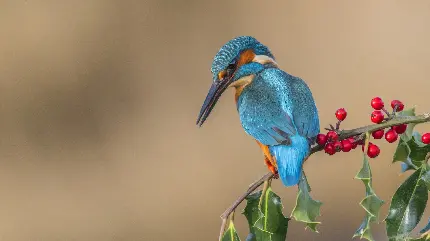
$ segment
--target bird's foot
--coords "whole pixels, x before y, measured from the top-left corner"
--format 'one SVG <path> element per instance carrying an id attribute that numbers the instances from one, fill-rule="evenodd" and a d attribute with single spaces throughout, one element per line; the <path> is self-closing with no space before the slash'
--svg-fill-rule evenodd
<path id="1" fill-rule="evenodd" d="M 276 167 L 273 166 L 271 162 L 270 162 L 268 158 L 265 158 L 265 163 L 270 171 L 274 174 L 274 178 L 273 176 L 274 179 L 278 179 L 279 177 L 278 171 L 277 171 Z"/>

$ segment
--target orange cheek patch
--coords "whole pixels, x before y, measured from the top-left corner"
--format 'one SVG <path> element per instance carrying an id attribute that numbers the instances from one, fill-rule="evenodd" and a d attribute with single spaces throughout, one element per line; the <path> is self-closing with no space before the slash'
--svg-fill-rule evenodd
<path id="1" fill-rule="evenodd" d="M 226 74 L 226 71 L 222 71 L 218 73 L 218 79 L 220 80 L 224 78 Z"/>
<path id="2" fill-rule="evenodd" d="M 239 60 L 237 62 L 237 67 L 239 67 L 250 62 L 254 59 L 255 55 L 255 54 L 252 49 L 249 49 L 241 53 Z"/>

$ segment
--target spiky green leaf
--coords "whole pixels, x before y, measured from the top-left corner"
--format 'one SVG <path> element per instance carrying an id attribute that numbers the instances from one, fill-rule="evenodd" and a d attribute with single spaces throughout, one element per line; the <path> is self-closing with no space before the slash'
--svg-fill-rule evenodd
<path id="1" fill-rule="evenodd" d="M 373 221 L 371 216 L 367 215 L 366 215 L 359 227 L 356 231 L 353 236 L 353 238 L 358 237 L 362 238 L 360 239 L 374 240 L 372 235 L 370 227 L 370 223 Z"/>
<path id="2" fill-rule="evenodd" d="M 375 218 L 375 220 L 379 220 L 379 211 L 381 207 L 384 203 L 384 201 L 374 194 L 373 194 L 366 196 L 360 203 L 360 204 L 366 211 L 369 215 L 370 216 Z"/>
<path id="3" fill-rule="evenodd" d="M 405 163 L 408 164 L 410 164 L 407 162 L 410 162 L 409 156 L 410 152 L 410 149 L 406 142 L 402 139 L 400 139 L 398 143 L 398 145 L 393 157 L 393 163 L 396 162 L 400 161 Z"/>
<path id="4" fill-rule="evenodd" d="M 228 228 L 224 233 L 222 239 L 222 241 L 240 241 L 240 239 L 234 226 L 233 221 L 230 221 L 229 227 Z"/>
<path id="5" fill-rule="evenodd" d="M 390 240 L 406 239 L 419 222 L 425 209 L 428 197 L 428 192 L 426 183 L 422 178 L 427 171 L 426 165 L 423 165 L 409 177 L 400 186 L 395 193 L 391 201 L 388 215 L 385 220 L 386 222 L 386 232 Z"/>
<path id="6" fill-rule="evenodd" d="M 426 155 L 430 150 L 430 146 L 426 145 L 421 142 L 421 135 L 413 130 L 417 123 L 409 123 L 407 129 L 404 133 L 400 135 L 400 139 L 396 150 L 393 157 L 393 163 L 398 161 L 402 162 L 402 172 L 410 170 L 416 170 L 422 165 Z M 404 110 L 396 115 L 403 116 L 415 116 L 415 108 L 410 108 L 412 109 Z"/>
<path id="7" fill-rule="evenodd" d="M 414 134 L 407 142 L 400 140 L 396 151 L 394 155 L 393 162 L 401 161 L 409 167 L 406 169 L 418 169 L 425 162 L 426 156 L 430 151 L 430 145 L 427 145 L 421 142 L 420 138 L 418 133 Z"/>
<path id="8" fill-rule="evenodd" d="M 320 214 L 320 208 L 322 204 L 321 202 L 313 199 L 310 195 L 310 187 L 303 171 L 302 176 L 298 185 L 299 188 L 296 201 L 296 204 L 292 212 L 292 216 L 295 220 L 306 223 L 304 224 L 308 227 L 314 232 L 318 232 L 317 225 L 321 223 L 316 221 L 316 219 Z"/>
<path id="9" fill-rule="evenodd" d="M 381 206 L 385 203 L 375 193 L 372 186 L 372 174 L 371 169 L 368 158 L 366 153 L 364 153 L 363 163 L 362 167 L 355 177 L 357 179 L 361 180 L 365 187 L 365 193 L 366 195 L 360 203 L 360 205 L 366 212 L 365 216 L 361 224 L 357 230 L 352 237 L 359 237 L 362 239 L 373 240 L 373 237 L 371 233 L 371 224 L 379 221 L 379 213 Z M 366 141 L 366 146 L 368 145 L 368 141 Z M 366 135 L 368 140 L 369 134 Z"/>
<path id="10" fill-rule="evenodd" d="M 270 186 L 268 187 L 262 197 L 262 191 L 256 192 L 250 195 L 246 199 L 247 203 L 243 213 L 247 218 L 250 230 L 250 233 L 246 239 L 252 241 L 285 241 L 287 232 L 289 219 L 284 216 L 282 212 L 282 205 L 280 197 L 274 193 Z"/>
<path id="11" fill-rule="evenodd" d="M 254 225 L 256 227 L 261 230 L 266 231 L 270 233 L 273 233 L 277 231 L 282 221 L 282 217 L 284 217 L 282 213 L 282 208 L 283 208 L 281 204 L 280 197 L 274 193 L 270 187 L 268 187 L 261 201 L 260 208 L 262 213 L 257 220 Z"/>

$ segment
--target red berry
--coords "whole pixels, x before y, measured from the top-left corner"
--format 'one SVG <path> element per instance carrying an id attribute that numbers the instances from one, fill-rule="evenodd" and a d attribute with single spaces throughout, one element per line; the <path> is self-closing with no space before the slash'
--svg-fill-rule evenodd
<path id="1" fill-rule="evenodd" d="M 358 143 L 354 140 L 355 139 L 351 137 L 347 139 L 350 141 L 350 142 L 352 146 L 352 149 L 355 149 L 358 145 Z"/>
<path id="2" fill-rule="evenodd" d="M 422 135 L 422 142 L 425 144 L 430 144 L 430 133 L 426 133 Z"/>
<path id="3" fill-rule="evenodd" d="M 380 154 L 380 150 L 378 146 L 373 144 L 371 145 L 369 145 L 368 149 L 367 154 L 370 158 L 374 158 L 378 156 Z"/>
<path id="4" fill-rule="evenodd" d="M 398 138 L 398 134 L 392 129 L 390 130 L 388 130 L 385 135 L 385 139 L 390 143 L 391 143 L 395 142 Z"/>
<path id="5" fill-rule="evenodd" d="M 324 149 L 326 154 L 332 155 L 336 153 L 336 151 L 333 143 L 327 143 Z"/>
<path id="6" fill-rule="evenodd" d="M 369 142 L 368 146 L 368 150 L 370 146 L 375 145 L 371 142 Z M 362 150 L 364 153 L 364 148 L 365 144 L 364 143 L 360 145 L 362 145 Z"/>
<path id="7" fill-rule="evenodd" d="M 327 134 L 328 141 L 333 142 L 338 140 L 338 134 L 334 131 L 329 131 Z"/>
<path id="8" fill-rule="evenodd" d="M 376 110 L 380 110 L 384 107 L 384 103 L 380 97 L 376 97 L 371 100 L 371 104 L 372 108 L 374 108 Z"/>
<path id="9" fill-rule="evenodd" d="M 394 109 L 397 104 L 397 108 L 396 111 L 398 112 L 403 110 L 404 109 L 404 105 L 401 101 L 397 100 L 393 100 L 391 103 L 391 107 Z"/>
<path id="10" fill-rule="evenodd" d="M 342 149 L 342 143 L 339 141 L 335 141 L 333 144 L 336 151 L 337 152 L 341 151 Z"/>
<path id="11" fill-rule="evenodd" d="M 328 139 L 326 135 L 320 133 L 320 134 L 317 135 L 316 140 L 317 144 L 322 146 L 326 144 L 327 140 Z"/>
<path id="12" fill-rule="evenodd" d="M 376 110 L 372 112 L 371 116 L 371 120 L 373 123 L 377 123 L 377 124 L 382 122 L 384 119 L 384 115 L 381 111 L 377 110 Z"/>
<path id="13" fill-rule="evenodd" d="M 382 130 L 377 130 L 373 132 L 372 133 L 373 138 L 376 139 L 381 139 L 384 135 L 384 129 L 380 129 Z"/>
<path id="14" fill-rule="evenodd" d="M 342 151 L 345 152 L 349 152 L 352 148 L 353 146 L 350 140 L 349 139 L 345 139 L 344 141 L 343 139 L 341 143 L 342 147 Z"/>
<path id="15" fill-rule="evenodd" d="M 342 121 L 347 117 L 347 113 L 345 109 L 343 108 L 341 108 L 337 110 L 335 114 L 336 118 L 340 121 Z"/>
<path id="16" fill-rule="evenodd" d="M 392 129 L 398 134 L 402 134 L 406 131 L 407 127 L 407 125 L 405 124 L 399 124 L 401 125 L 393 126 L 392 125 Z"/>

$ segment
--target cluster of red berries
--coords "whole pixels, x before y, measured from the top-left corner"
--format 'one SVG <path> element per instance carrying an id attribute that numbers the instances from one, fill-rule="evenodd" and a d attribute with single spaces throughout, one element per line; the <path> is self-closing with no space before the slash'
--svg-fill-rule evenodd
<path id="1" fill-rule="evenodd" d="M 372 106 L 374 110 L 371 115 L 371 120 L 372 122 L 377 124 L 382 122 L 385 118 L 383 111 L 384 112 L 388 114 L 388 113 L 384 107 L 384 103 L 382 99 L 380 97 L 376 97 L 371 100 L 371 106 Z M 404 105 L 401 101 L 397 100 L 393 100 L 391 103 L 391 107 L 392 107 L 394 111 L 398 112 L 403 110 L 404 109 Z"/>
<path id="2" fill-rule="evenodd" d="M 357 147 L 358 144 L 353 137 L 340 141 L 338 140 L 339 136 L 335 130 L 330 130 L 327 134 L 323 134 L 321 133 L 317 135 L 316 141 L 318 145 L 324 146 L 324 149 L 327 154 L 332 155 L 336 153 L 337 152 L 343 151 L 344 152 L 348 152 Z M 339 126 L 342 121 L 346 119 L 347 115 L 347 111 L 343 108 L 339 108 L 335 113 L 335 115 L 338 120 L 337 128 Z"/>
<path id="3" fill-rule="evenodd" d="M 396 126 L 392 126 L 386 133 L 384 129 L 377 130 L 372 133 L 373 139 L 382 139 L 385 133 L 385 138 L 387 142 L 391 143 L 395 142 L 398 138 L 398 134 L 403 134 L 407 128 L 407 124 L 401 124 Z M 380 97 L 376 97 L 371 100 L 371 106 L 375 109 L 371 115 L 371 121 L 374 123 L 381 123 L 385 118 L 384 112 L 390 115 L 384 107 L 384 102 Z M 397 100 L 391 101 L 391 106 L 395 112 L 401 111 L 404 109 L 404 105 L 401 101 Z"/>
<path id="4" fill-rule="evenodd" d="M 326 134 L 318 133 L 316 140 L 317 144 L 324 147 L 325 152 L 330 155 L 333 155 L 337 152 L 343 151 L 344 152 L 348 152 L 353 149 L 354 149 L 360 144 L 364 153 L 364 145 L 363 141 L 357 141 L 352 137 L 339 141 L 339 137 L 336 131 L 339 127 L 340 123 L 346 119 L 347 113 L 343 107 L 334 112 L 338 122 L 336 126 L 336 130 L 331 130 Z M 386 142 L 393 143 L 398 139 L 398 135 L 404 133 L 407 128 L 407 124 L 401 124 L 396 126 L 392 126 L 387 132 L 383 129 L 377 130 L 372 133 L 372 137 L 375 139 L 381 139 L 385 136 Z M 371 115 L 371 122 L 378 124 L 386 120 L 385 114 L 388 115 L 387 119 L 393 116 L 385 109 L 383 100 L 380 97 L 376 97 L 371 100 L 371 105 L 374 110 Z M 377 157 L 380 153 L 380 148 L 376 145 L 370 142 L 368 143 L 367 155 L 371 158 Z M 404 104 L 398 100 L 394 100 L 390 102 L 394 112 L 398 112 L 404 110 Z M 427 133 L 422 136 L 422 142 L 426 144 L 430 144 L 430 133 Z"/>
<path id="5" fill-rule="evenodd" d="M 343 151 L 344 152 L 348 152 L 357 147 L 358 143 L 352 137 L 341 141 L 338 140 L 338 135 L 335 131 L 331 130 L 333 131 L 329 131 L 326 135 L 321 133 L 317 135 L 317 137 L 316 141 L 318 145 L 324 146 L 324 149 L 327 154 L 332 155 L 336 153 L 337 152 Z"/>

